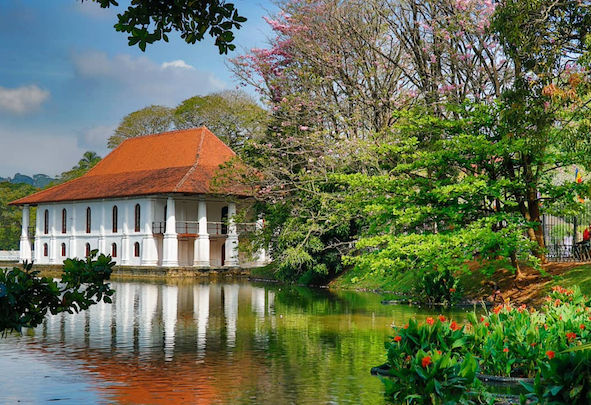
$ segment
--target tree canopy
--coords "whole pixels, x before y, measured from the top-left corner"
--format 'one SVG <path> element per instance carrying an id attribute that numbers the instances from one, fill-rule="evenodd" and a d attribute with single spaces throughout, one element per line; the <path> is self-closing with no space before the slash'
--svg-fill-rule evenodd
<path id="1" fill-rule="evenodd" d="M 124 117 L 118 127 L 108 141 L 109 148 L 114 148 L 127 138 L 158 133 L 174 129 L 186 129 L 205 125 L 223 141 L 237 152 L 241 150 L 247 140 L 258 138 L 264 133 L 267 113 L 252 97 L 243 91 L 237 90 L 228 90 L 201 96 L 197 96 L 184 100 L 175 108 L 153 105 L 131 113 Z"/>
<path id="2" fill-rule="evenodd" d="M 275 33 L 266 49 L 254 49 L 233 60 L 233 69 L 242 81 L 256 87 L 270 105 L 273 116 L 266 135 L 247 150 L 248 161 L 262 173 L 252 180 L 263 183 L 258 198 L 268 226 L 260 232 L 261 245 L 270 244 L 280 272 L 296 278 L 312 274 L 333 274 L 345 264 L 364 268 L 370 278 L 413 269 L 418 277 L 425 272 L 463 269 L 467 260 L 504 257 L 518 275 L 520 262 L 535 264 L 544 260 L 544 242 L 541 224 L 541 212 L 577 211 L 576 194 L 585 194 L 586 184 L 558 180 L 556 173 L 571 166 L 591 167 L 589 112 L 590 89 L 588 39 L 589 1 L 507 0 L 496 3 L 489 0 L 468 1 L 398 0 L 360 2 L 329 0 L 306 2 L 288 0 L 280 4 L 280 12 L 266 19 Z"/>
<path id="3" fill-rule="evenodd" d="M 215 39 L 215 45 L 219 50 L 220 54 L 226 54 L 230 51 L 235 49 L 233 31 L 241 28 L 241 24 L 246 22 L 246 18 L 239 15 L 234 5 L 223 0 L 170 0 L 166 1 L 156 0 L 134 0 L 124 13 L 118 14 L 118 21 L 114 27 L 118 32 L 124 32 L 129 34 L 129 46 L 137 45 L 144 52 L 147 45 L 162 40 L 169 42 L 168 34 L 174 30 L 179 32 L 182 39 L 189 44 L 194 44 L 204 38 L 207 32 Z M 119 7 L 118 1 L 113 0 L 91 0 L 100 4 L 101 8 Z"/>

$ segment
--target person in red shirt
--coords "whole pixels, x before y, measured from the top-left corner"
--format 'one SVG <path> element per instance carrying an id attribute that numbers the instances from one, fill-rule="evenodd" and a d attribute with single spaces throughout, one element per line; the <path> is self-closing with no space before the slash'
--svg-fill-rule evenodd
<path id="1" fill-rule="evenodd" d="M 591 225 L 590 223 L 589 227 L 584 230 L 583 235 L 583 241 L 586 242 L 591 240 Z"/>

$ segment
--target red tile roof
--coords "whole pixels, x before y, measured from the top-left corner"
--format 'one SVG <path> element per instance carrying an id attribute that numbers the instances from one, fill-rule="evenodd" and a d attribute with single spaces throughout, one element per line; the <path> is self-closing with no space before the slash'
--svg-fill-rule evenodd
<path id="1" fill-rule="evenodd" d="M 199 194 L 226 194 L 244 196 L 250 195 L 247 188 L 234 182 L 224 182 L 224 189 L 213 188 L 210 181 L 215 177 L 220 165 L 227 162 L 236 156 L 234 152 L 210 131 L 205 127 L 175 131 L 159 134 L 130 138 L 126 140 L 102 160 L 91 170 L 81 177 L 9 203 L 15 205 L 98 199 L 150 195 L 162 193 Z"/>

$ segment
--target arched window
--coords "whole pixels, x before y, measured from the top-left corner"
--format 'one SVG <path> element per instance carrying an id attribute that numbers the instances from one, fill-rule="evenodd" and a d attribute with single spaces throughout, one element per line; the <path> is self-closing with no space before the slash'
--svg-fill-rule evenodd
<path id="1" fill-rule="evenodd" d="M 87 207 L 86 212 L 86 233 L 90 233 L 91 231 L 91 208 L 89 207 Z"/>
<path id="2" fill-rule="evenodd" d="M 85 255 L 86 257 L 90 256 L 91 252 L 91 248 L 89 243 L 86 243 L 85 248 Z"/>
<path id="3" fill-rule="evenodd" d="M 62 233 L 64 234 L 66 233 L 67 225 L 67 212 L 65 208 L 62 211 Z"/>
<path id="4" fill-rule="evenodd" d="M 49 232 L 49 211 L 46 209 L 44 213 L 44 234 L 48 234 Z"/>
<path id="5" fill-rule="evenodd" d="M 226 206 L 222 208 L 221 219 L 222 224 L 221 227 L 221 233 L 223 234 L 227 234 L 228 232 L 228 228 L 227 224 L 228 218 L 228 207 Z"/>
<path id="6" fill-rule="evenodd" d="M 112 215 L 112 231 L 113 233 L 117 233 L 118 229 L 118 210 L 117 206 L 113 206 Z"/>
<path id="7" fill-rule="evenodd" d="M 67 244 L 63 243 L 61 245 L 61 256 L 64 257 L 66 256 L 66 245 Z"/>
<path id="8" fill-rule="evenodd" d="M 139 242 L 135 242 L 134 247 L 134 256 L 136 257 L 140 257 L 140 246 Z"/>
<path id="9" fill-rule="evenodd" d="M 140 221 L 141 211 L 140 206 L 141 205 L 137 204 L 135 206 L 135 232 L 140 232 Z"/>
<path id="10" fill-rule="evenodd" d="M 117 244 L 115 243 L 112 244 L 112 249 L 111 256 L 114 258 L 118 257 L 117 256 Z"/>
<path id="11" fill-rule="evenodd" d="M 43 246 L 43 254 L 46 258 L 48 255 L 48 245 L 46 242 Z"/>

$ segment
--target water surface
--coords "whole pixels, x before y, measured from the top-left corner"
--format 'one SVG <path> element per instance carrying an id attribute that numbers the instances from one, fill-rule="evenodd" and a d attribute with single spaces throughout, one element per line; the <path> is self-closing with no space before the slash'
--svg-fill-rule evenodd
<path id="1" fill-rule="evenodd" d="M 369 369 L 385 361 L 384 343 L 388 338 L 392 323 L 403 324 L 410 317 L 424 318 L 434 312 L 416 307 L 381 305 L 383 297 L 374 293 L 342 292 L 236 281 L 220 283 L 189 280 L 119 281 L 111 283 L 116 290 L 113 305 L 99 304 L 84 312 L 51 316 L 41 326 L 22 335 L 0 339 L 0 404 L 298 404 L 358 404 L 385 405 L 381 380 L 369 374 Z M 457 312 L 454 317 L 460 321 L 464 315 Z"/>

